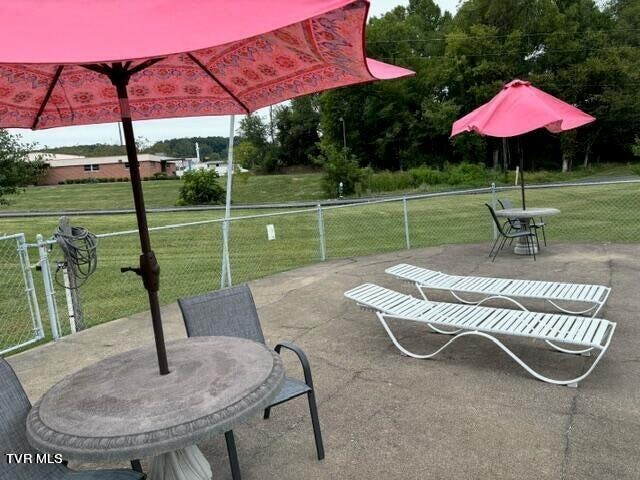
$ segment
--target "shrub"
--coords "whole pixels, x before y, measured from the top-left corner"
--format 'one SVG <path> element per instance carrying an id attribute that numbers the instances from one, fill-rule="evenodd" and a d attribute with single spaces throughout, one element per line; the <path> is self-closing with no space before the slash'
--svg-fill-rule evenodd
<path id="1" fill-rule="evenodd" d="M 154 173 L 151 179 L 154 180 L 168 180 L 169 178 L 169 176 L 164 172 L 158 172 Z"/>
<path id="2" fill-rule="evenodd" d="M 484 164 L 479 164 L 473 163 L 463 162 L 453 166 L 449 166 L 445 172 L 446 178 L 446 183 L 453 185 L 482 185 L 488 183 L 488 175 Z"/>
<path id="3" fill-rule="evenodd" d="M 364 176 L 364 171 L 359 166 L 357 158 L 349 153 L 348 149 L 339 149 L 333 145 L 329 144 L 321 145 L 321 154 L 317 157 L 316 162 L 323 165 L 324 174 L 322 180 L 323 188 L 330 197 L 336 197 L 339 193 L 339 185 L 342 181 L 342 195 L 349 195 L 355 193 L 358 185 Z"/>
<path id="4" fill-rule="evenodd" d="M 410 175 L 412 176 L 413 182 L 414 187 L 419 187 L 423 185 L 434 185 L 444 183 L 445 179 L 445 175 L 440 171 L 436 169 L 426 166 L 421 166 L 409 170 Z"/>
<path id="5" fill-rule="evenodd" d="M 365 190 L 375 193 L 399 190 L 410 189 L 416 186 L 415 185 L 411 173 L 405 171 L 401 172 L 381 171 L 383 172 L 373 173 L 367 176 L 363 180 L 363 186 Z"/>
<path id="6" fill-rule="evenodd" d="M 184 182 L 179 191 L 179 196 L 178 205 L 197 205 L 222 203 L 225 195 L 225 190 L 218 182 L 219 175 L 213 170 L 186 171 L 182 178 Z"/>

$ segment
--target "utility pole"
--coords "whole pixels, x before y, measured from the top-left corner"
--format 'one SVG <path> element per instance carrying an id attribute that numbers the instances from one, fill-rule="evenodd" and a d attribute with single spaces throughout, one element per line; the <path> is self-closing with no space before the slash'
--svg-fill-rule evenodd
<path id="1" fill-rule="evenodd" d="M 117 122 L 119 137 L 120 142 L 120 146 L 123 146 L 123 139 L 122 135 L 121 122 Z"/>
<path id="2" fill-rule="evenodd" d="M 274 134 L 273 117 L 273 113 L 272 111 L 273 107 L 271 104 L 269 107 L 270 127 L 270 134 L 272 146 L 274 143 Z"/>
<path id="3" fill-rule="evenodd" d="M 343 142 L 343 149 L 346 160 L 347 155 L 347 151 L 346 134 L 346 126 L 344 118 L 342 116 L 338 118 L 340 120 L 342 124 Z"/>

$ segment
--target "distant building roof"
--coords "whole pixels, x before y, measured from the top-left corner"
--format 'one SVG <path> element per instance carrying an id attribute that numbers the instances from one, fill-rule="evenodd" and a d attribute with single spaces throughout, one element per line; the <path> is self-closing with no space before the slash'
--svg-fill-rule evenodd
<path id="1" fill-rule="evenodd" d="M 34 160 L 41 156 L 42 160 L 52 167 L 58 167 L 82 165 L 93 164 L 101 164 L 124 163 L 128 162 L 128 156 L 124 155 L 97 157 L 85 157 L 77 155 L 54 154 L 47 152 L 35 152 L 28 154 L 30 160 Z M 181 160 L 163 155 L 149 154 L 138 154 L 138 162 L 161 161 L 169 161 L 173 162 Z"/>

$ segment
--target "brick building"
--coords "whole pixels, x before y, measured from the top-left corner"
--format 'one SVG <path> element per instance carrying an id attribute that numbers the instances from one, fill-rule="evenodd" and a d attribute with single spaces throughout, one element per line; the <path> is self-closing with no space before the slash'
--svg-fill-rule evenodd
<path id="1" fill-rule="evenodd" d="M 40 157 L 48 166 L 47 175 L 40 181 L 40 185 L 55 185 L 63 183 L 67 180 L 74 180 L 94 178 L 118 178 L 129 177 L 129 166 L 126 155 L 99 157 L 86 157 L 70 155 L 43 153 L 28 154 L 32 158 Z M 138 154 L 141 177 L 151 177 L 157 173 L 165 173 L 170 176 L 176 176 L 176 163 L 179 159 L 152 154 Z"/>

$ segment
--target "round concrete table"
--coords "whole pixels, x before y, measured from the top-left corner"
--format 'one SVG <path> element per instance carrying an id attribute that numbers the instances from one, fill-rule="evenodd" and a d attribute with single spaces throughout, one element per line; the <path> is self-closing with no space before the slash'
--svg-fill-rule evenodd
<path id="1" fill-rule="evenodd" d="M 559 215 L 561 210 L 554 208 L 529 208 L 525 209 L 517 208 L 511 208 L 509 209 L 503 209 L 495 212 L 498 217 L 513 218 L 518 218 L 521 226 L 521 231 L 528 231 L 531 219 Z M 520 237 L 516 243 L 514 249 L 514 253 L 520 255 L 530 255 L 531 253 L 529 245 L 528 245 L 525 237 Z M 534 243 L 533 248 L 536 254 L 538 252 L 537 245 Z"/>
<path id="2" fill-rule="evenodd" d="M 284 370 L 279 356 L 262 344 L 244 339 L 228 337 L 196 337 L 166 343 L 170 371 L 169 375 L 161 376 L 158 371 L 156 353 L 153 346 L 140 348 L 105 359 L 68 376 L 54 386 L 34 405 L 27 418 L 27 434 L 30 444 L 38 450 L 48 453 L 61 453 L 65 459 L 83 461 L 128 460 L 154 456 L 151 476 L 153 480 L 165 478 L 209 480 L 212 470 L 195 444 L 211 435 L 231 430 L 233 426 L 266 407 L 279 391 L 284 379 Z"/>

